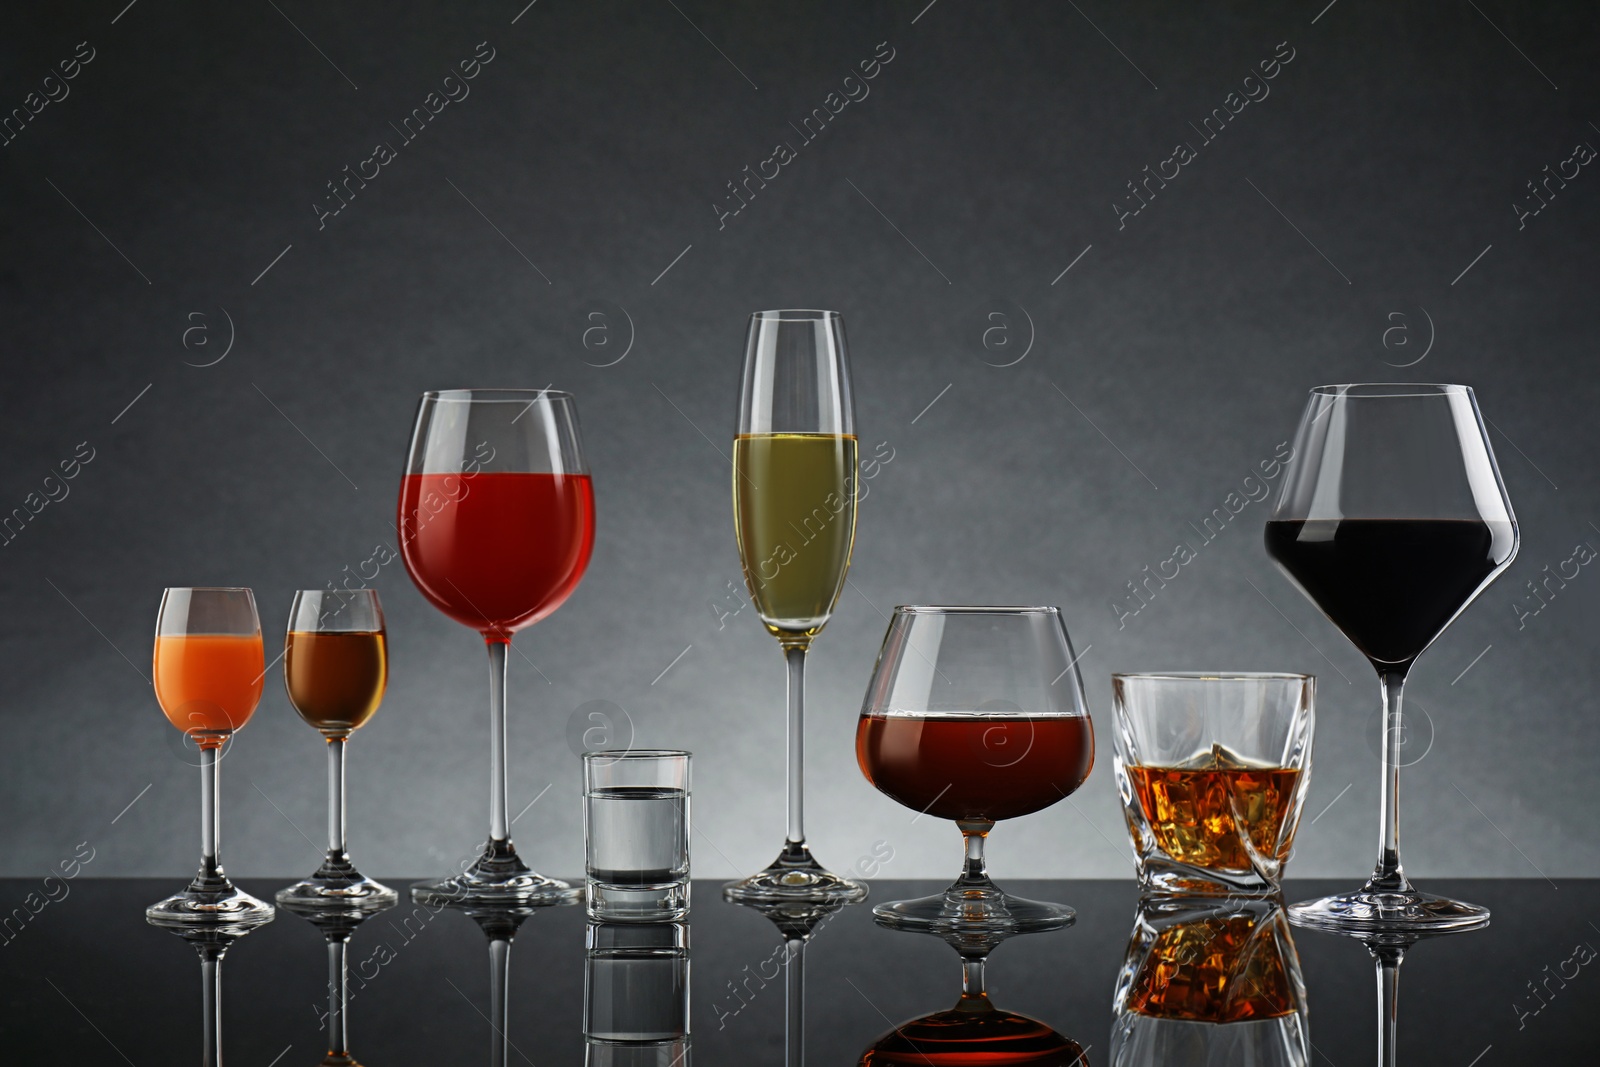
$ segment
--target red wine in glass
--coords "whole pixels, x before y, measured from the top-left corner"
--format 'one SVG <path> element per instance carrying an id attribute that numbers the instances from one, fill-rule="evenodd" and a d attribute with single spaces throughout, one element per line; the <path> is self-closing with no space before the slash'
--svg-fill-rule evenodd
<path id="1" fill-rule="evenodd" d="M 421 593 L 437 608 L 456 621 L 485 634 L 505 638 L 551 614 L 575 590 L 593 553 L 594 507 L 590 475 L 484 471 L 470 477 L 446 474 L 407 474 L 403 481 L 399 504 L 405 565 Z"/>
<path id="2" fill-rule="evenodd" d="M 413 885 L 412 898 L 427 905 L 520 906 L 572 903 L 578 894 L 570 885 L 532 872 L 518 856 L 510 839 L 507 788 L 507 655 L 513 634 L 554 612 L 575 589 L 589 563 L 595 535 L 592 485 L 579 438 L 575 404 L 571 395 L 550 390 L 469 389 L 426 392 L 419 403 L 407 466 L 399 489 L 398 516 L 402 560 L 421 594 L 444 614 L 483 635 L 490 662 L 490 836 L 482 854 L 469 868 L 440 880 Z"/>

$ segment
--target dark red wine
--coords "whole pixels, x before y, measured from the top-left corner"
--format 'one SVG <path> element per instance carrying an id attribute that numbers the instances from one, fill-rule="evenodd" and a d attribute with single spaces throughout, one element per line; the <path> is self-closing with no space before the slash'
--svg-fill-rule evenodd
<path id="1" fill-rule="evenodd" d="M 861 770 L 873 785 L 905 806 L 939 818 L 1000 820 L 1030 814 L 1066 798 L 1084 782 L 1093 764 L 1094 740 L 1089 718 L 1056 716 L 1016 717 L 970 714 L 922 717 L 864 716 L 858 724 L 857 753 Z"/>
<path id="2" fill-rule="evenodd" d="M 1337 520 L 1274 520 L 1265 525 L 1266 550 L 1353 644 L 1378 665 L 1405 665 L 1414 660 L 1511 555 L 1516 536 L 1510 522 L 1450 519 L 1345 519 Z"/>
<path id="3" fill-rule="evenodd" d="M 997 1009 L 982 995 L 964 995 L 958 1007 L 918 1018 L 902 1024 L 875 1042 L 860 1058 L 857 1067 L 1088 1067 L 1084 1049 L 1076 1042 L 1029 1017 Z"/>
<path id="4" fill-rule="evenodd" d="M 483 472 L 472 475 L 408 474 L 403 478 L 399 503 L 402 560 L 418 588 L 433 605 L 457 621 L 499 641 L 552 613 L 573 592 L 589 563 L 594 541 L 594 503 L 590 476 L 543 473 Z"/>

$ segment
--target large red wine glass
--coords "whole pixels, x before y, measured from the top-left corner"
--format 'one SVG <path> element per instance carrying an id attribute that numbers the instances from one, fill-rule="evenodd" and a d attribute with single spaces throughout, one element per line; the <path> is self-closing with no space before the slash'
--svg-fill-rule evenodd
<path id="1" fill-rule="evenodd" d="M 483 853 L 471 867 L 438 881 L 415 884 L 411 895 L 420 902 L 434 904 L 544 904 L 565 901 L 577 893 L 566 884 L 532 872 L 519 858 L 509 836 L 506 783 L 506 668 L 512 635 L 554 612 L 576 588 L 591 557 L 594 529 L 592 485 L 580 442 L 575 405 L 571 395 L 551 390 L 470 389 L 426 392 L 421 399 L 399 501 L 400 555 L 422 595 L 449 617 L 481 633 L 489 653 L 491 734 L 490 837 Z"/>
<path id="2" fill-rule="evenodd" d="M 988 877 L 983 858 L 984 841 L 996 821 L 1031 814 L 1068 797 L 1086 780 L 1094 760 L 1094 736 L 1070 640 L 1055 607 L 959 607 L 899 606 L 891 620 L 858 723 L 857 756 L 864 775 L 881 791 L 919 813 L 955 821 L 966 839 L 966 859 L 961 877 L 942 894 L 878 905 L 872 909 L 880 924 L 909 929 L 956 928 L 1010 932 L 1056 928 L 1071 923 L 1075 911 L 1065 905 L 1024 900 L 1005 893 Z"/>
<path id="3" fill-rule="evenodd" d="M 1267 550 L 1277 564 L 1367 658 L 1379 674 L 1384 716 L 1380 851 L 1374 874 L 1360 890 L 1292 906 L 1289 913 L 1296 924 L 1346 931 L 1435 932 L 1479 926 L 1488 921 L 1488 909 L 1416 891 L 1404 874 L 1399 853 L 1398 780 L 1403 733 L 1402 688 L 1415 660 L 1515 556 L 1520 535 L 1472 390 L 1462 385 L 1406 384 L 1331 385 L 1313 389 L 1301 421 L 1279 499 L 1264 531 Z"/>

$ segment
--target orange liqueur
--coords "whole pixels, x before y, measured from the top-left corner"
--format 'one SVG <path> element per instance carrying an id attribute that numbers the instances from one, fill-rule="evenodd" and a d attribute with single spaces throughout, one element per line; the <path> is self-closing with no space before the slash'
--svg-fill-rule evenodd
<path id="1" fill-rule="evenodd" d="M 285 676 L 289 699 L 305 722 L 329 736 L 344 736 L 366 723 L 381 702 L 387 679 L 386 635 L 381 632 L 323 632 L 289 631 L 285 655 Z"/>

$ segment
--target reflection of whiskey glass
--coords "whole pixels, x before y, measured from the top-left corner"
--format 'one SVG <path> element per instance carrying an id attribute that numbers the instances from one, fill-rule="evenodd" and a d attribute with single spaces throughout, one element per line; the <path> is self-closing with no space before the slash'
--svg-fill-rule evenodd
<path id="1" fill-rule="evenodd" d="M 1314 679 L 1307 675 L 1246 673 L 1224 674 L 1173 673 L 1113 675 L 1117 731 L 1115 767 L 1141 885 L 1148 893 L 1275 894 L 1293 841 L 1309 779 L 1314 711 Z"/>
<path id="2" fill-rule="evenodd" d="M 1219 902 L 1166 900 L 1141 904 L 1116 990 L 1111 1062 L 1118 1067 L 1170 1064 L 1198 1067 L 1249 1064 L 1259 1067 L 1303 1067 L 1311 1062 L 1304 987 L 1286 915 L 1276 901 L 1237 898 Z"/>

